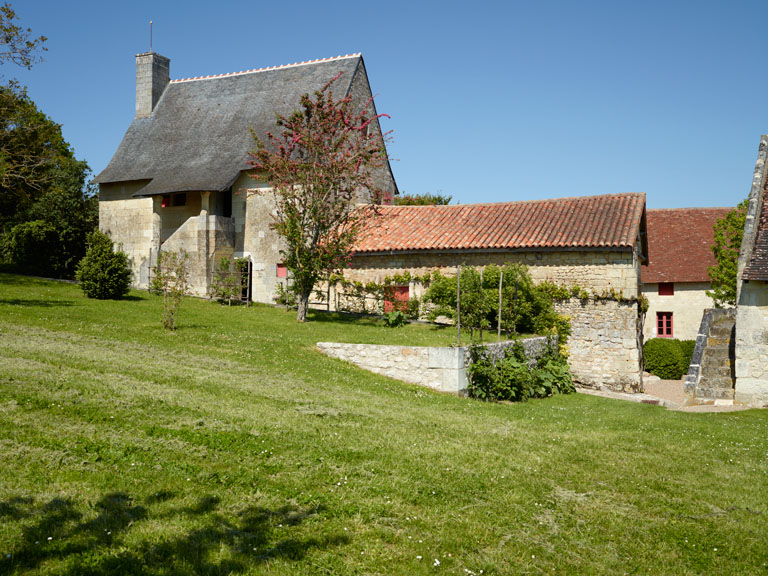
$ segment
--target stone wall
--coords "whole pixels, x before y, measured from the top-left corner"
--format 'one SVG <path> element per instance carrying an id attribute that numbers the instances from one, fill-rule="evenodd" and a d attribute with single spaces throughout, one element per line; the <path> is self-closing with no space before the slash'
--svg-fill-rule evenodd
<path id="1" fill-rule="evenodd" d="M 445 275 L 455 275 L 458 264 L 478 267 L 494 264 L 521 263 L 527 265 L 534 281 L 550 280 L 561 284 L 572 285 L 577 284 L 590 290 L 611 290 L 620 291 L 628 298 L 634 298 L 638 296 L 639 263 L 631 251 L 587 251 L 551 250 L 553 251 L 439 252 L 379 254 L 358 254 L 353 258 L 352 265 L 344 274 L 346 278 L 363 282 L 380 282 L 387 276 L 409 272 L 413 275 L 421 276 L 434 270 L 439 270 Z M 412 295 L 419 296 L 420 286 L 415 284 L 412 288 Z"/>
<path id="2" fill-rule="evenodd" d="M 316 345 L 320 351 L 329 356 L 349 362 L 369 371 L 406 382 L 431 388 L 438 391 L 456 394 L 466 394 L 468 384 L 466 369 L 471 361 L 468 347 L 428 347 L 338 343 L 330 342 L 321 342 Z M 546 347 L 546 338 L 538 337 L 521 340 L 528 358 L 537 358 Z M 502 354 L 505 349 L 515 345 L 514 340 L 486 345 L 496 354 Z"/>
<path id="3" fill-rule="evenodd" d="M 632 252 L 606 251 L 564 251 L 463 253 L 439 253 L 375 255 L 355 255 L 352 267 L 344 272 L 346 278 L 363 282 L 381 282 L 385 277 L 406 272 L 420 276 L 437 269 L 446 275 L 455 275 L 457 263 L 480 267 L 493 263 L 499 265 L 514 262 L 526 264 L 534 281 L 548 280 L 570 286 L 577 284 L 591 292 L 619 291 L 627 298 L 636 298 L 638 294 L 639 262 Z M 571 299 L 558 305 L 559 312 L 570 316 L 572 332 L 568 345 L 570 350 L 569 363 L 575 380 L 583 386 L 633 392 L 642 391 L 641 344 L 637 304 L 602 301 Z M 410 285 L 410 296 L 421 297 L 423 288 L 417 282 Z"/>
<path id="4" fill-rule="evenodd" d="M 735 401 L 757 407 L 768 407 L 768 282 L 754 281 L 744 282 L 741 287 L 736 315 L 736 343 L 735 347 L 736 369 Z"/>
<path id="5" fill-rule="evenodd" d="M 569 351 L 569 364 L 575 381 L 582 386 L 593 388 L 606 388 L 617 391 L 632 392 L 642 392 L 641 348 L 640 331 L 637 302 L 619 302 L 611 300 L 587 301 L 572 298 L 556 305 L 557 311 L 570 317 L 571 333 L 568 343 Z"/>
<path id="6" fill-rule="evenodd" d="M 687 396 L 686 405 L 711 403 L 733 403 L 734 395 L 734 335 L 736 319 L 736 309 L 706 309 L 703 314 L 688 372 L 685 379 L 684 390 Z"/>
<path id="7" fill-rule="evenodd" d="M 146 288 L 150 265 L 150 257 L 155 229 L 153 210 L 153 200 L 149 198 L 132 198 L 132 194 L 139 190 L 147 182 L 126 182 L 128 183 L 106 184 L 100 185 L 99 204 L 99 227 L 102 232 L 109 234 L 116 246 L 121 248 L 128 256 L 133 274 L 133 286 Z"/>
<path id="8" fill-rule="evenodd" d="M 186 251 L 188 255 L 188 264 L 190 293 L 199 296 L 208 296 L 212 275 L 213 255 L 217 260 L 224 257 L 231 258 L 234 251 L 234 223 L 232 219 L 218 216 L 199 215 L 190 218 L 169 238 L 162 244 L 161 251 Z"/>
<path id="9" fill-rule="evenodd" d="M 709 282 L 687 283 L 682 283 L 674 282 L 674 294 L 670 296 L 658 295 L 658 283 L 648 283 L 642 285 L 641 290 L 650 303 L 643 332 L 645 340 L 657 337 L 657 329 L 656 316 L 657 312 L 673 312 L 673 337 L 682 340 L 692 340 L 696 339 L 699 327 L 704 310 L 713 306 L 713 300 L 706 295 L 706 291 L 712 289 Z"/>

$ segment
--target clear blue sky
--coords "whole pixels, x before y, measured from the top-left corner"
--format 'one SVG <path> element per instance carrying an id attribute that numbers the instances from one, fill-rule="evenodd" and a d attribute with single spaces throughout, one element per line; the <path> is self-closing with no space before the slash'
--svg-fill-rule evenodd
<path id="1" fill-rule="evenodd" d="M 768 1 L 629 1 L 619 0 L 462 2 L 422 0 L 379 2 L 313 1 L 273 2 L 133 0 L 129 2 L 39 0 L 12 0 L 22 24 L 49 38 L 45 61 L 28 72 L 4 64 L 0 74 L 19 79 L 42 110 L 62 125 L 65 137 L 96 174 L 106 166 L 134 115 L 135 54 L 149 50 L 149 19 L 154 21 L 154 50 L 171 59 L 171 78 L 223 73 L 351 53 L 363 52 L 378 110 L 392 116 L 383 126 L 395 132 L 390 151 L 399 188 L 410 193 L 441 192 L 462 203 L 507 201 L 626 192 L 646 192 L 648 208 L 734 205 L 747 196 L 761 133 L 768 132 L 768 77 L 766 73 L 765 24 L 768 20 Z"/>

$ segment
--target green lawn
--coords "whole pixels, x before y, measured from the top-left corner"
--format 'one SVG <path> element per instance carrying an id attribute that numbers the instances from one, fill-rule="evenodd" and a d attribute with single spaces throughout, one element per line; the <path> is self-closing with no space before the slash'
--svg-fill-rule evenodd
<path id="1" fill-rule="evenodd" d="M 417 326 L 392 330 L 365 320 L 314 315 L 308 324 L 295 324 L 293 312 L 261 306 L 228 308 L 202 300 L 184 300 L 177 333 L 161 330 L 161 300 L 135 291 L 127 301 L 89 301 L 73 285 L 0 274 L 0 574 L 222 574 L 226 573 L 317 574 L 767 574 L 768 565 L 768 411 L 704 414 L 670 412 L 660 407 L 573 395 L 514 405 L 496 405 L 442 395 L 365 372 L 317 353 L 316 341 L 432 344 L 453 342 L 454 330 Z"/>

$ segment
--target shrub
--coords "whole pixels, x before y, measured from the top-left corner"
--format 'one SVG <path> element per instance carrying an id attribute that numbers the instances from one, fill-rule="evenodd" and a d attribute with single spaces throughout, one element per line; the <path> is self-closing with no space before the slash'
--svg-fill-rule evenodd
<path id="1" fill-rule="evenodd" d="M 115 251 L 111 237 L 101 232 L 96 230 L 88 234 L 86 255 L 78 264 L 76 270 L 76 278 L 87 298 L 104 299 L 119 299 L 129 292 L 132 276 L 127 255 L 119 250 Z"/>
<path id="2" fill-rule="evenodd" d="M 19 271 L 42 276 L 53 277 L 58 275 L 57 264 L 58 260 L 57 256 L 60 250 L 60 242 L 59 233 L 52 224 L 42 220 L 35 220 L 18 224 L 12 228 L 6 240 L 7 257 Z"/>
<path id="3" fill-rule="evenodd" d="M 502 266 L 489 265 L 484 268 L 482 276 L 472 267 L 462 267 L 461 325 L 476 330 L 491 329 L 497 326 L 499 289 L 500 279 L 502 286 L 501 329 L 509 335 L 520 333 L 557 334 L 561 345 L 566 345 L 570 330 L 569 319 L 556 313 L 552 296 L 549 291 L 550 285 L 544 283 L 537 285 L 533 282 L 525 265 L 514 263 Z M 456 313 L 456 278 L 443 276 L 439 271 L 435 271 L 423 299 L 430 309 L 429 320 L 442 315 L 455 319 Z"/>
<path id="4" fill-rule="evenodd" d="M 171 252 L 159 252 L 157 264 L 153 269 L 153 277 L 151 283 L 151 291 L 161 293 L 163 297 L 163 325 L 165 329 L 175 330 L 177 325 L 177 315 L 183 296 L 188 291 L 188 269 L 187 265 L 188 255 L 185 251 Z"/>
<path id="5" fill-rule="evenodd" d="M 541 398 L 560 393 L 573 393 L 575 389 L 568 366 L 564 358 L 559 354 L 557 344 L 551 340 L 546 350 L 534 365 L 526 357 L 522 344 L 518 342 L 511 348 L 506 349 L 503 357 L 499 359 L 493 358 L 486 349 L 474 345 L 471 350 L 472 362 L 468 369 L 469 379 L 468 391 L 471 397 L 486 400 L 524 401 L 530 398 Z"/>
<path id="6" fill-rule="evenodd" d="M 684 370 L 683 373 L 687 373 L 692 357 L 696 342 L 695 340 L 681 340 L 680 343 L 681 351 L 683 359 Z"/>
<path id="7" fill-rule="evenodd" d="M 407 322 L 406 315 L 402 311 L 398 310 L 394 310 L 384 314 L 383 319 L 385 326 L 390 327 L 399 327 L 404 326 Z"/>
<path id="8" fill-rule="evenodd" d="M 665 338 L 652 338 L 645 343 L 643 351 L 644 353 L 644 369 L 648 372 L 657 376 L 660 378 L 673 380 L 678 379 L 687 371 L 688 365 L 684 358 L 679 341 L 675 339 Z"/>

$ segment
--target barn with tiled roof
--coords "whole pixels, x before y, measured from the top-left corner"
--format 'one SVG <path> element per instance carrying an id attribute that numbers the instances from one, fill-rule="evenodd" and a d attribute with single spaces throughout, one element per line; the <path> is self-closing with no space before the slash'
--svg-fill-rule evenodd
<path id="1" fill-rule="evenodd" d="M 571 370 L 583 385 L 633 391 L 641 389 L 639 345 L 639 312 L 636 300 L 639 294 L 640 270 L 647 258 L 645 195 L 640 193 L 621 194 L 488 204 L 382 207 L 380 217 L 372 223 L 356 245 L 351 268 L 344 273 L 349 279 L 364 282 L 380 282 L 388 276 L 422 276 L 438 269 L 445 275 L 455 275 L 458 265 L 482 267 L 491 263 L 501 265 L 513 262 L 526 264 L 534 281 L 548 280 L 571 287 L 577 285 L 594 294 L 613 293 L 625 296 L 625 302 L 570 299 L 559 304 L 561 311 L 571 318 L 572 334 L 569 344 Z M 425 287 L 412 281 L 400 287 L 399 298 L 420 297 Z"/>

